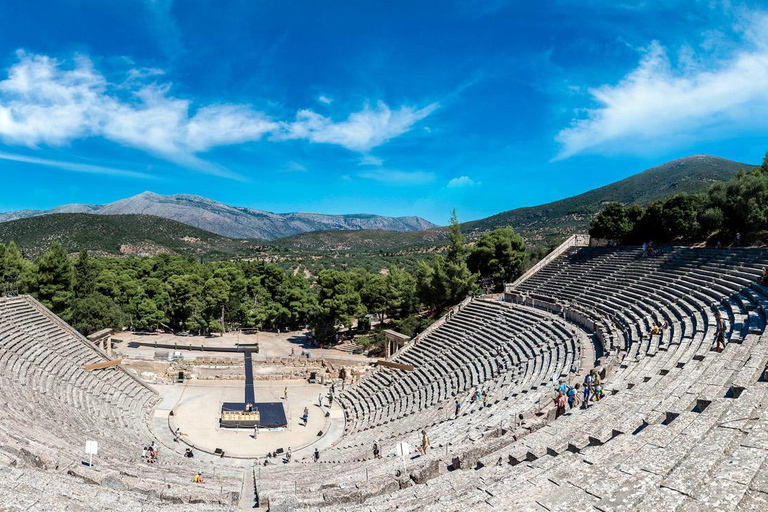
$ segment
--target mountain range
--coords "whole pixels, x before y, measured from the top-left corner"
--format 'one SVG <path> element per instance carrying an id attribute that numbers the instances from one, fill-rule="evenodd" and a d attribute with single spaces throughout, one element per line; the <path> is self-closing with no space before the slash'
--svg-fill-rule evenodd
<path id="1" fill-rule="evenodd" d="M 25 210 L 0 214 L 0 223 L 20 219 L 50 214 L 79 213 L 99 215 L 149 215 L 179 222 L 220 235 L 232 238 L 270 240 L 307 232 L 330 230 L 380 230 L 401 232 L 416 231 L 432 228 L 437 226 L 422 218 L 413 216 L 401 217 L 390 217 L 368 214 L 349 214 L 335 215 L 299 212 L 287 213 L 276 213 L 229 205 L 200 196 L 184 194 L 162 195 L 151 192 L 145 192 L 134 196 L 103 205 L 77 204 L 68 204 L 49 210 Z"/>
<path id="2" fill-rule="evenodd" d="M 0 214 L 0 244 L 15 240 L 31 255 L 38 254 L 53 240 L 60 240 L 72 253 L 85 248 L 106 254 L 152 254 L 162 252 L 200 255 L 211 258 L 251 257 L 260 251 L 281 258 L 294 258 L 295 254 L 348 253 L 378 255 L 428 255 L 446 245 L 447 230 L 418 217 L 385 217 L 373 215 L 330 215 L 306 213 L 278 214 L 231 206 L 198 196 L 184 195 L 163 196 L 148 192 L 136 196 L 105 205 L 66 205 L 47 211 L 23 211 Z M 510 210 L 486 218 L 462 223 L 462 230 L 472 239 L 489 230 L 509 225 L 524 237 L 529 245 L 549 245 L 568 235 L 588 230 L 590 221 L 607 202 L 647 204 L 680 193 L 703 193 L 715 182 L 731 180 L 742 169 L 751 171 L 755 166 L 706 155 L 695 155 L 666 163 L 597 189 L 547 204 Z"/>

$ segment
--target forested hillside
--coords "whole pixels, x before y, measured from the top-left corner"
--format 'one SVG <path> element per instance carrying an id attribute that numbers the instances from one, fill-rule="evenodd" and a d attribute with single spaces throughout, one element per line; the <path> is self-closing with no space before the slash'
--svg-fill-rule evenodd
<path id="1" fill-rule="evenodd" d="M 73 253 L 86 249 L 97 255 L 130 255 L 147 256 L 165 253 L 203 257 L 207 259 L 223 259 L 248 256 L 255 257 L 262 247 L 259 240 L 236 240 L 211 233 L 182 223 L 148 215 L 107 215 L 101 216 L 82 213 L 69 213 L 40 216 L 0 223 L 0 243 L 8 243 L 13 240 L 26 256 L 36 258 L 46 250 L 52 242 L 59 242 L 68 252 Z"/>
<path id="2" fill-rule="evenodd" d="M 392 325 L 409 335 L 417 332 L 430 322 L 429 317 L 439 314 L 483 285 L 497 289 L 523 272 L 526 253 L 523 240 L 509 228 L 494 231 L 481 238 L 474 247 L 468 246 L 454 217 L 450 233 L 450 244 L 445 255 L 437 255 L 429 261 L 419 261 L 412 273 L 394 265 L 380 272 L 370 272 L 362 268 L 343 270 L 324 268 L 313 275 L 291 272 L 263 261 L 232 260 L 215 262 L 165 254 L 148 257 L 94 257 L 84 250 L 73 261 L 60 242 L 55 241 L 35 260 L 24 258 L 15 243 L 0 244 L 0 281 L 6 294 L 29 293 L 86 334 L 106 327 L 119 328 L 125 326 L 141 330 L 168 328 L 181 332 L 214 333 L 227 329 L 245 327 L 295 329 L 309 324 L 320 339 L 335 340 L 337 331 L 349 329 L 355 319 L 362 319 L 368 314 L 387 317 Z M 371 342 L 382 342 L 381 329 L 371 334 Z"/>

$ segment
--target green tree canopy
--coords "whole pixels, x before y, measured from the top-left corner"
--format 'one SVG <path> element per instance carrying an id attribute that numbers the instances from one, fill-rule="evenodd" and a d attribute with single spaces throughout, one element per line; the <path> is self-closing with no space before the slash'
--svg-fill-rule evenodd
<path id="1" fill-rule="evenodd" d="M 477 273 L 482 277 L 492 279 L 495 291 L 502 291 L 504 283 L 513 281 L 523 273 L 525 262 L 525 244 L 521 236 L 515 233 L 511 227 L 505 227 L 496 229 L 483 235 L 471 249 L 466 263 L 471 271 Z"/>
<path id="2" fill-rule="evenodd" d="M 341 326 L 351 327 L 352 319 L 361 317 L 367 313 L 350 273 L 336 270 L 323 270 L 317 275 L 318 297 L 318 304 L 317 313 L 313 323 L 317 336 L 322 339 L 330 339 L 337 332 L 337 328 Z"/>
<path id="3" fill-rule="evenodd" d="M 37 263 L 36 296 L 42 303 L 52 311 L 66 320 L 69 320 L 71 312 L 70 308 L 73 295 L 74 271 L 68 256 L 61 245 L 57 242 L 53 242 L 49 249 L 41 255 Z"/>
<path id="4" fill-rule="evenodd" d="M 75 298 L 83 298 L 94 292 L 97 273 L 96 266 L 89 256 L 87 249 L 84 249 L 79 255 L 74 265 L 75 276 L 74 285 Z"/>
<path id="5" fill-rule="evenodd" d="M 109 298 L 100 293 L 92 293 L 83 298 L 78 298 L 74 300 L 72 310 L 72 325 L 84 334 L 87 335 L 106 328 L 121 329 L 125 322 L 124 314 L 120 308 Z"/>
<path id="6" fill-rule="evenodd" d="M 411 274 L 393 265 L 389 270 L 386 278 L 385 299 L 385 305 L 384 312 L 390 317 L 396 319 L 406 318 L 415 312 L 417 306 L 416 287 L 416 280 Z"/>
<path id="7" fill-rule="evenodd" d="M 634 226 L 630 221 L 627 209 L 623 204 L 614 202 L 607 205 L 592 221 L 589 233 L 592 237 L 619 241 L 623 241 L 631 232 Z"/>

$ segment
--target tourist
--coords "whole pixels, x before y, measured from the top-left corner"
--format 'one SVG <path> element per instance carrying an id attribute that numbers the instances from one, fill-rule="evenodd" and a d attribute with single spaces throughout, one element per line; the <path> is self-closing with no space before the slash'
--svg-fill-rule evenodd
<path id="1" fill-rule="evenodd" d="M 738 232 L 736 233 L 735 242 L 735 246 L 740 246 L 741 242 L 741 237 L 740 232 Z"/>
<path id="2" fill-rule="evenodd" d="M 148 461 L 148 449 L 147 447 L 143 447 L 141 455 L 142 459 L 143 460 Z"/>
<path id="3" fill-rule="evenodd" d="M 290 447 L 288 447 L 285 459 L 286 459 L 286 463 L 290 463 L 292 458 L 292 451 Z"/>
<path id="4" fill-rule="evenodd" d="M 287 400 L 288 398 L 288 390 L 287 385 L 284 389 L 284 400 Z"/>
<path id="5" fill-rule="evenodd" d="M 320 457 L 320 456 L 318 448 L 315 448 L 314 455 L 313 454 L 314 462 L 318 462 Z"/>
<path id="6" fill-rule="evenodd" d="M 555 420 L 564 414 L 565 414 L 566 397 L 562 391 L 558 391 L 558 395 L 555 399 L 556 411 Z"/>
<path id="7" fill-rule="evenodd" d="M 258 437 L 259 429 L 259 425 L 257 424 L 254 425 L 253 438 L 255 441 Z"/>
<path id="8" fill-rule="evenodd" d="M 264 461 L 264 465 L 265 467 L 269 464 L 271 463 L 271 453 L 267 453 L 267 455 Z"/>
<path id="9" fill-rule="evenodd" d="M 373 455 L 375 459 L 377 459 L 381 458 L 380 450 L 377 442 L 374 442 L 373 447 Z"/>
<path id="10" fill-rule="evenodd" d="M 568 386 L 565 382 L 564 380 L 560 380 L 557 389 L 558 392 L 562 392 L 564 394 L 567 392 Z"/>
<path id="11" fill-rule="evenodd" d="M 323 406 L 323 396 L 321 392 L 318 396 L 318 407 L 322 408 Z"/>
<path id="12" fill-rule="evenodd" d="M 458 417 L 460 413 L 461 405 L 457 398 L 455 401 L 455 418 L 459 418 Z"/>
<path id="13" fill-rule="evenodd" d="M 181 431 L 180 433 L 180 428 L 176 428 L 176 429 L 174 432 L 174 442 L 178 443 L 180 441 Z"/>
<path id="14" fill-rule="evenodd" d="M 603 396 L 603 386 L 601 385 L 598 385 L 594 386 L 593 398 L 595 402 L 600 401 Z"/>
<path id="15" fill-rule="evenodd" d="M 651 334 L 652 336 L 661 334 L 661 330 L 659 326 L 654 322 L 652 325 L 651 330 Z"/>
<path id="16" fill-rule="evenodd" d="M 194 454 L 191 448 L 186 448 L 184 455 L 185 458 L 194 458 Z"/>
<path id="17" fill-rule="evenodd" d="M 292 347 L 291 349 L 290 356 L 293 357 L 295 356 L 295 347 Z"/>
<path id="18" fill-rule="evenodd" d="M 588 410 L 589 407 L 589 401 L 591 393 L 592 377 L 591 372 L 585 375 L 584 381 L 583 402 L 583 407 Z"/>
<path id="19" fill-rule="evenodd" d="M 719 310 L 715 311 L 716 325 L 716 334 L 715 332 L 717 346 L 716 347 L 716 352 L 722 352 L 726 345 L 725 336 L 725 326 L 724 321 Z"/>
<path id="20" fill-rule="evenodd" d="M 488 393 L 486 392 L 482 394 L 482 404 L 484 408 L 487 407 Z"/>
<path id="21" fill-rule="evenodd" d="M 421 433 L 422 435 L 422 440 L 421 444 L 418 449 L 419 449 L 419 451 L 422 455 L 426 455 L 428 447 L 429 447 L 429 439 L 428 437 L 425 429 L 422 429 Z"/>
<path id="22" fill-rule="evenodd" d="M 569 405 L 569 409 L 573 409 L 576 403 L 579 398 L 578 396 L 580 385 L 579 383 L 576 383 L 575 387 L 569 387 L 566 394 L 568 403 Z"/>
<path id="23" fill-rule="evenodd" d="M 764 268 L 763 266 L 761 275 L 759 279 L 758 278 L 758 283 L 762 285 L 768 285 L 768 270 L 765 266 Z"/>
<path id="24" fill-rule="evenodd" d="M 332 393 L 330 394 L 329 395 L 329 399 L 328 397 L 329 403 L 329 409 L 332 405 L 333 401 L 334 398 Z"/>
<path id="25" fill-rule="evenodd" d="M 204 479 L 202 475 L 202 472 L 198 471 L 200 472 L 197 472 L 193 479 L 193 482 L 201 484 L 204 483 Z"/>

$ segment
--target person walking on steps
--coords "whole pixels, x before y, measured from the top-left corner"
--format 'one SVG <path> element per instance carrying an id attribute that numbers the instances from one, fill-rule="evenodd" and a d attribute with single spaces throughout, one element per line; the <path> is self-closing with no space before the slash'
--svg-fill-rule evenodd
<path id="1" fill-rule="evenodd" d="M 429 439 L 428 437 L 425 429 L 422 429 L 421 433 L 422 435 L 422 442 L 420 446 L 419 447 L 419 451 L 422 455 L 426 455 L 428 447 L 429 447 Z"/>
<path id="2" fill-rule="evenodd" d="M 725 336 L 725 324 L 721 314 L 719 310 L 715 312 L 716 326 L 716 331 L 715 335 L 716 339 L 716 352 L 722 352 L 726 345 Z"/>
<path id="3" fill-rule="evenodd" d="M 566 398 L 565 394 L 561 391 L 557 391 L 558 395 L 555 399 L 556 410 L 555 419 L 556 419 L 565 414 Z"/>

